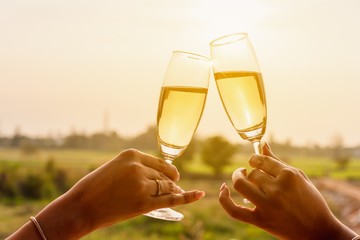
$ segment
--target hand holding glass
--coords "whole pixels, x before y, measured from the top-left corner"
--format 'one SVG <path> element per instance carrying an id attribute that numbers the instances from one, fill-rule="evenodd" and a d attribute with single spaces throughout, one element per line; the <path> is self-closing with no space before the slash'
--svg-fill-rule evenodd
<path id="1" fill-rule="evenodd" d="M 211 66 L 211 61 L 207 58 L 200 55 L 178 51 L 174 51 L 165 75 L 161 91 L 159 102 L 157 118 L 157 136 L 159 148 L 166 161 L 170 163 L 184 152 L 191 140 L 196 130 L 202 115 L 205 104 L 208 89 Z M 175 221 L 179 221 L 183 219 L 183 215 L 168 208 L 155 210 L 146 214 L 148 216 L 165 220 Z"/>

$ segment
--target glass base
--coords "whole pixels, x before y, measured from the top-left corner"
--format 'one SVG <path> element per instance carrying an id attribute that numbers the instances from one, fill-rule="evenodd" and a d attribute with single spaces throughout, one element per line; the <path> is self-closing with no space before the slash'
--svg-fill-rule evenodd
<path id="1" fill-rule="evenodd" d="M 166 160 L 171 160 L 171 161 L 179 156 L 185 151 L 186 147 L 181 147 L 170 145 L 167 144 L 163 142 L 159 139 L 158 140 L 158 144 L 160 151 Z"/>
<path id="2" fill-rule="evenodd" d="M 160 209 L 154 210 L 148 213 L 144 214 L 146 216 L 158 219 L 170 221 L 180 221 L 184 218 L 183 214 L 180 213 L 173 210 L 169 208 L 164 208 Z"/>
<path id="3" fill-rule="evenodd" d="M 238 130 L 237 131 L 238 133 L 241 137 L 243 139 L 251 142 L 258 141 L 261 139 L 264 134 L 266 129 L 266 125 L 263 123 L 262 123 L 248 129 Z"/>

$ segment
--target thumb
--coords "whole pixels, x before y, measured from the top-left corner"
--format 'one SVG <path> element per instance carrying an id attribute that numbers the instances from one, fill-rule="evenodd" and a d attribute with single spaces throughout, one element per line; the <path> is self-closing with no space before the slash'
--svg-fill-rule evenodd
<path id="1" fill-rule="evenodd" d="M 272 153 L 271 149 L 268 143 L 266 141 L 262 148 L 262 154 L 268 156 L 272 157 L 276 159 L 280 160 L 280 159 L 276 157 L 274 153 Z"/>
<path id="2" fill-rule="evenodd" d="M 287 165 L 288 165 L 288 164 L 278 158 L 272 151 L 268 143 L 266 141 L 262 148 L 262 154 L 268 156 L 269 156 Z"/>

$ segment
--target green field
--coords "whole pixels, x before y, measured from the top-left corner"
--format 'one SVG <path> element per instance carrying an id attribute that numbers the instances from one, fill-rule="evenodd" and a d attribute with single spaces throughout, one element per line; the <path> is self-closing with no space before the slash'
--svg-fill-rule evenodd
<path id="1" fill-rule="evenodd" d="M 83 172 L 93 168 L 97 167 L 116 156 L 120 152 L 110 152 L 83 150 L 68 150 L 64 149 L 48 150 L 44 150 L 32 156 L 25 156 L 17 149 L 0 149 L 0 164 L 19 164 L 28 171 L 43 165 L 48 159 L 53 158 L 59 167 L 70 168 L 77 171 Z M 290 158 L 289 164 L 303 170 L 308 175 L 312 177 L 328 176 L 343 179 L 360 178 L 360 158 L 353 158 L 345 170 L 338 170 L 335 163 L 332 159 L 325 157 L 313 157 L 295 156 Z M 249 155 L 238 154 L 232 158 L 232 164 L 225 167 L 225 174 L 231 174 L 234 169 L 241 167 L 245 167 L 250 170 L 248 162 Z M 211 174 L 211 168 L 204 164 L 198 155 L 194 160 L 185 166 L 187 171 L 194 173 Z M 176 166 L 176 161 L 174 163 Z"/>
<path id="2" fill-rule="evenodd" d="M 211 168 L 203 164 L 198 156 L 185 167 L 186 171 L 200 176 L 195 180 L 184 175 L 179 184 L 185 190 L 197 189 L 206 191 L 206 197 L 199 201 L 190 205 L 175 208 L 185 215 L 185 219 L 179 223 L 161 221 L 141 216 L 126 222 L 120 223 L 110 227 L 98 230 L 82 239 L 146 239 L 150 240 L 154 239 L 179 239 L 183 240 L 190 239 L 198 240 L 203 239 L 226 239 L 230 240 L 241 239 L 275 239 L 265 232 L 249 225 L 241 223 L 230 218 L 222 209 L 218 202 L 219 187 L 225 180 L 230 187 L 231 172 L 236 168 L 245 166 L 250 170 L 247 160 L 248 156 L 237 154 L 230 165 L 226 167 L 223 179 L 208 177 L 201 178 L 201 176 L 211 176 Z M 66 169 L 73 182 L 77 180 L 96 167 L 116 156 L 117 152 L 86 151 L 80 150 L 43 150 L 32 156 L 23 156 L 18 149 L 0 149 L 0 167 L 11 166 L 17 167 L 20 172 L 38 172 L 49 159 L 53 159 L 58 168 Z M 311 177 L 329 176 L 334 178 L 349 179 L 360 179 L 360 159 L 353 159 L 344 171 L 337 170 L 335 163 L 330 159 L 322 157 L 294 157 L 290 158 L 290 164 L 302 169 Z M 28 220 L 28 217 L 35 214 L 51 200 L 23 201 L 12 206 L 0 203 L 0 238 L 2 239 L 15 230 Z M 242 202 L 239 196 L 234 191 L 232 194 L 238 203 Z"/>

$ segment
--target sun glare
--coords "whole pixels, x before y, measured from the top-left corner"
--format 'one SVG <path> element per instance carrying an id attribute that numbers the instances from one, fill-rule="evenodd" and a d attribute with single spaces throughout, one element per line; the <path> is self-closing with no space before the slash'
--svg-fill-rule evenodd
<path id="1" fill-rule="evenodd" d="M 257 23 L 262 20 L 263 20 L 270 10 L 270 7 L 259 1 L 237 0 L 232 0 L 216 1 L 210 0 L 212 1 L 197 1 L 189 3 L 187 15 L 192 17 L 195 22 L 200 22 L 204 28 L 203 31 L 207 31 L 207 34 L 213 37 L 224 35 L 236 32 L 248 32 L 255 28 Z"/>

